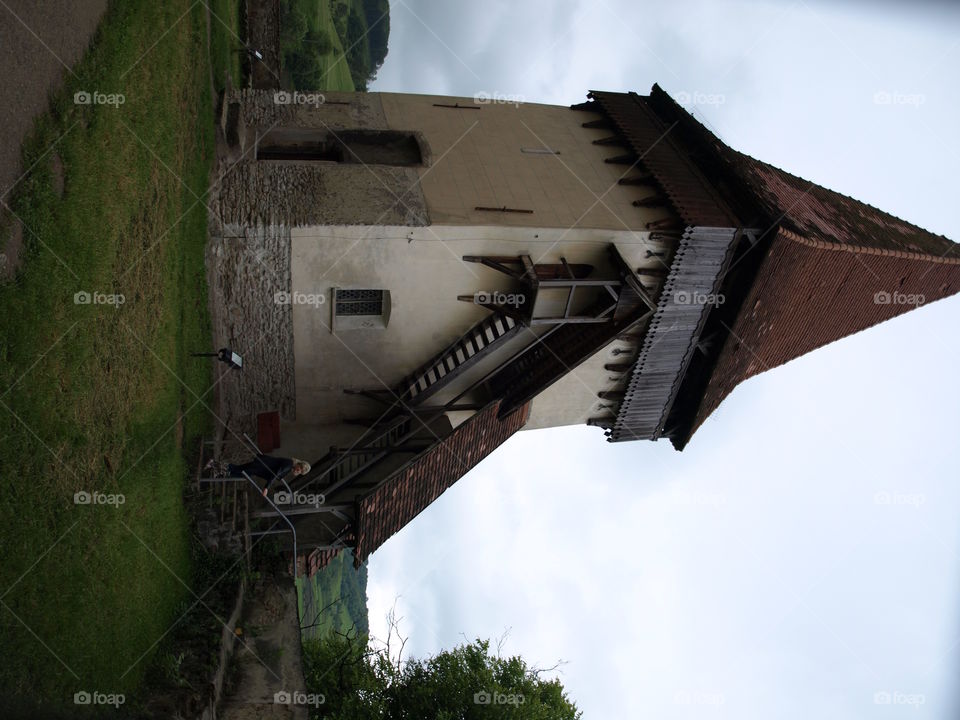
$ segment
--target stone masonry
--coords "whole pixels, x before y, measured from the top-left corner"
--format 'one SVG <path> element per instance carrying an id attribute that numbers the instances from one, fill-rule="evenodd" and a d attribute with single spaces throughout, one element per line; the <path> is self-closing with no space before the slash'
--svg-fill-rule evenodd
<path id="1" fill-rule="evenodd" d="M 245 229 L 236 235 L 221 231 L 212 233 L 207 252 L 207 269 L 210 287 L 215 347 L 229 346 L 243 357 L 243 370 L 229 370 L 219 386 L 222 407 L 228 410 L 231 429 L 253 433 L 255 414 L 278 409 L 284 419 L 295 419 L 295 402 L 292 309 L 278 294 L 290 292 L 290 230 L 282 226 L 261 227 Z"/>

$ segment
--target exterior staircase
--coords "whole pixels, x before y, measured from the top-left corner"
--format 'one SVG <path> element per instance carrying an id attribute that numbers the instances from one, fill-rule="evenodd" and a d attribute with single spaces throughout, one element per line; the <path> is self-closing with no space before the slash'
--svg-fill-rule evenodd
<path id="1" fill-rule="evenodd" d="M 372 429 L 355 447 L 344 449 L 332 449 L 317 465 L 317 470 L 305 479 L 299 490 L 311 486 L 315 486 L 326 494 L 328 502 L 334 492 L 377 463 L 396 448 L 402 445 L 416 433 L 421 426 L 409 415 L 405 414 L 387 421 L 380 426 Z"/>
<path id="2" fill-rule="evenodd" d="M 423 366 L 403 380 L 397 389 L 397 394 L 404 403 L 419 404 L 435 393 L 490 352 L 493 348 L 519 333 L 523 326 L 518 320 L 496 311 L 474 326 L 450 346 Z"/>

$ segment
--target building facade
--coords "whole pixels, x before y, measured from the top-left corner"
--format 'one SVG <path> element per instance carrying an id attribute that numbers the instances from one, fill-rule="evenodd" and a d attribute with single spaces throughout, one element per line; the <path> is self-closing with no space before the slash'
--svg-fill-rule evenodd
<path id="1" fill-rule="evenodd" d="M 739 381 L 960 288 L 960 257 L 953 242 L 729 149 L 655 85 L 649 95 L 595 92 L 572 108 L 524 103 L 478 103 L 468 98 L 372 93 L 309 94 L 248 89 L 228 93 L 223 104 L 224 159 L 212 206 L 215 231 L 213 262 L 227 268 L 224 341 L 246 355 L 245 378 L 271 378 L 242 392 L 249 412 L 280 413 L 278 453 L 309 459 L 314 470 L 290 489 L 324 499 L 281 508 L 296 525 L 299 546 L 327 557 L 348 545 L 361 561 L 517 430 L 579 424 L 599 426 L 610 441 L 668 438 L 679 450 Z M 267 506 L 255 516 L 275 523 L 277 511 Z"/>

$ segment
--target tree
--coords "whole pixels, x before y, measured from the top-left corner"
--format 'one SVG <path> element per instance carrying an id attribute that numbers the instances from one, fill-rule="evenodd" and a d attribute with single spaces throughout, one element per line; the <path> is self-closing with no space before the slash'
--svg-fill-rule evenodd
<path id="1" fill-rule="evenodd" d="M 303 40 L 303 45 L 308 52 L 314 52 L 319 55 L 327 55 L 333 51 L 333 44 L 327 33 L 322 30 L 312 30 L 308 30 Z"/>
<path id="2" fill-rule="evenodd" d="M 311 710 L 311 717 L 335 720 L 398 720 L 410 718 L 515 718 L 525 720 L 578 720 L 582 715 L 567 697 L 559 680 L 542 678 L 545 671 L 532 668 L 519 656 L 505 658 L 491 653 L 489 641 L 478 639 L 427 658 L 402 660 L 403 641 L 394 660 L 390 645 L 396 626 L 391 620 L 390 638 L 384 643 L 368 642 L 364 635 L 334 633 L 321 640 L 305 641 L 304 646 L 305 675 L 309 692 L 323 694 L 325 702 Z"/>
<path id="3" fill-rule="evenodd" d="M 281 21 L 281 44 L 287 48 L 298 48 L 304 36 L 307 32 L 309 25 L 306 15 L 298 8 L 288 7 L 284 12 Z"/>

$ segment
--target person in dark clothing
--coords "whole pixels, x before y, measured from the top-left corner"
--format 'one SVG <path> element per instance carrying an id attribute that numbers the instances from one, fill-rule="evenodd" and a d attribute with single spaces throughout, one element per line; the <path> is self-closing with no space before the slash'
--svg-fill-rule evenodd
<path id="1" fill-rule="evenodd" d="M 216 476 L 242 477 L 244 473 L 250 476 L 258 477 L 267 481 L 262 491 L 263 497 L 267 496 L 268 490 L 273 481 L 284 477 L 292 471 L 294 477 L 307 474 L 310 470 L 310 464 L 305 461 L 294 458 L 276 457 L 263 454 L 257 454 L 254 459 L 242 465 L 224 464 L 211 459 L 206 466 L 206 470 L 213 470 Z"/>

